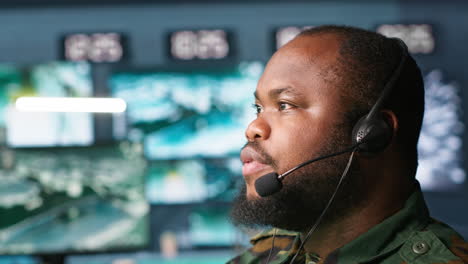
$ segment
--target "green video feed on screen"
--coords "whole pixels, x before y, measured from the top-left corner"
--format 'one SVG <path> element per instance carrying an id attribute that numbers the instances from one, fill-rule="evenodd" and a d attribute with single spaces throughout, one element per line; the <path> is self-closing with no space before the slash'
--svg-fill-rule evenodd
<path id="1" fill-rule="evenodd" d="M 91 77 L 91 67 L 88 63 L 50 62 L 25 67 L 5 64 L 0 65 L 0 176 L 3 180 L 0 189 L 0 212 L 3 217 L 0 220 L 0 254 L 37 254 L 90 251 L 105 251 L 115 249 L 138 248 L 148 245 L 148 206 L 144 196 L 144 178 L 147 164 L 142 156 L 142 145 L 125 142 L 104 146 L 93 146 L 93 117 L 91 113 L 22 112 L 17 109 L 15 103 L 19 97 L 91 97 L 93 93 Z"/>
<path id="2" fill-rule="evenodd" d="M 127 104 L 127 110 L 124 116 L 114 122 L 114 134 L 117 139 L 124 139 L 143 143 L 145 156 L 149 161 L 146 191 L 148 199 L 151 203 L 160 204 L 201 202 L 207 200 L 215 200 L 230 201 L 234 194 L 237 181 L 241 180 L 241 163 L 239 159 L 240 150 L 246 142 L 244 134 L 246 126 L 255 118 L 255 110 L 252 106 L 254 99 L 253 93 L 263 70 L 263 64 L 258 62 L 242 62 L 235 66 L 221 69 L 173 70 L 168 69 L 139 72 L 117 72 L 112 75 L 109 84 L 113 96 L 125 100 Z"/>
<path id="3" fill-rule="evenodd" d="M 149 227 L 148 226 L 149 208 L 143 193 L 143 188 L 146 163 L 141 154 L 141 146 L 122 141 L 119 145 L 73 148 L 21 149 L 9 150 L 10 166 L 0 169 L 2 184 L 0 188 L 0 214 L 4 217 L 0 218 L 0 254 L 36 254 L 70 252 L 105 251 L 116 249 L 141 248 L 148 244 Z"/>
<path id="4" fill-rule="evenodd" d="M 146 181 L 146 195 L 149 201 L 154 204 L 173 204 L 190 203 L 208 201 L 222 201 L 226 202 L 231 201 L 237 192 L 238 185 L 242 183 L 241 168 L 242 164 L 237 156 L 230 157 L 205 159 L 200 158 L 163 161 L 150 161 L 148 167 Z"/>
<path id="5" fill-rule="evenodd" d="M 252 107 L 254 100 L 253 94 L 258 81 L 263 70 L 263 65 L 258 62 L 246 62 L 227 69 L 181 71 L 159 70 L 140 72 L 118 72 L 112 75 L 109 84 L 113 96 L 125 100 L 127 104 L 127 110 L 125 116 L 127 131 L 116 137 L 144 141 L 145 156 L 150 160 L 162 160 L 189 159 L 195 157 L 217 158 L 232 154 L 236 155 L 245 143 L 244 131 L 246 127 L 255 117 L 255 111 Z"/>
<path id="6" fill-rule="evenodd" d="M 85 146 L 90 145 L 94 142 L 93 129 L 93 119 L 91 113 L 67 112 L 43 112 L 21 111 L 16 107 L 16 100 L 23 97 L 89 97 L 93 96 L 93 90 L 91 76 L 91 66 L 86 63 L 58 62 L 51 62 L 27 66 L 16 66 L 12 64 L 0 64 L 0 132 L 0 144 L 6 144 L 11 147 L 43 147 L 66 146 Z"/>
<path id="7" fill-rule="evenodd" d="M 229 213 L 230 209 L 226 207 L 203 207 L 199 206 L 198 208 L 194 208 L 189 217 L 189 237 L 193 247 L 206 247 L 223 246 L 227 247 L 240 244 L 241 241 L 249 241 L 229 220 Z"/>

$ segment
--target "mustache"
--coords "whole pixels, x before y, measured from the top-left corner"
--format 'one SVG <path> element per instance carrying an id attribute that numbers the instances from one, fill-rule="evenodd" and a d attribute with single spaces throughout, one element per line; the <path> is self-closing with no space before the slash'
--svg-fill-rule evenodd
<path id="1" fill-rule="evenodd" d="M 247 147 L 249 147 L 251 148 L 258 153 L 261 159 L 260 162 L 264 164 L 272 166 L 274 168 L 276 168 L 276 163 L 272 156 L 267 153 L 260 145 L 257 141 L 252 141 L 254 142 L 248 142 L 241 148 L 243 149 Z"/>

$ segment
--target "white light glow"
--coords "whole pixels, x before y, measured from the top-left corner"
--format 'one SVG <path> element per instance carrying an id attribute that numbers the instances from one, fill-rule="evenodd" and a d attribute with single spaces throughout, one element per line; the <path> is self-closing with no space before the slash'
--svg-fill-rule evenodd
<path id="1" fill-rule="evenodd" d="M 78 98 L 56 97 L 21 97 L 16 100 L 15 106 L 18 111 L 27 112 L 80 112 L 111 113 L 120 113 L 126 111 L 126 103 L 123 99 L 117 98 Z"/>

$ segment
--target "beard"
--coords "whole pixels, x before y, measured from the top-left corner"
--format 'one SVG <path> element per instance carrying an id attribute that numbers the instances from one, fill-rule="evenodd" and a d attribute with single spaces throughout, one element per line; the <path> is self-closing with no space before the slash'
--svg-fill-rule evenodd
<path id="1" fill-rule="evenodd" d="M 309 229 L 317 220 L 325 208 L 337 186 L 348 162 L 349 155 L 345 154 L 322 160 L 299 169 L 292 173 L 283 180 L 283 188 L 278 192 L 267 197 L 247 199 L 247 188 L 244 184 L 234 201 L 231 213 L 231 219 L 234 224 L 253 228 L 268 226 L 294 231 L 303 232 Z M 344 179 L 331 205 L 322 219 L 322 223 L 331 223 L 343 218 L 365 200 L 364 182 L 359 170 L 358 164 L 354 162 Z M 350 145 L 349 140 L 349 134 L 345 133 L 349 129 L 339 129 L 343 126 L 338 126 L 320 150 L 313 158 L 339 151 Z M 257 142 L 247 143 L 262 155 L 273 168 L 277 169 L 275 160 L 261 149 Z"/>

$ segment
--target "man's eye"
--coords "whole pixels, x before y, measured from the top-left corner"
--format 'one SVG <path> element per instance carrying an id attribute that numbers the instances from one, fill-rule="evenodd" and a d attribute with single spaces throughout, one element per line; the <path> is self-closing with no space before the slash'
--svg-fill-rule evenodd
<path id="1" fill-rule="evenodd" d="M 287 110 L 293 108 L 293 105 L 289 104 L 290 103 L 280 102 L 279 105 L 279 110 L 282 111 Z"/>
<path id="2" fill-rule="evenodd" d="M 252 106 L 255 110 L 257 114 L 261 113 L 263 109 L 262 108 L 261 106 L 257 104 L 253 104 Z"/>

